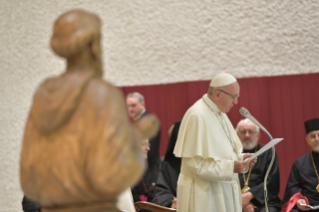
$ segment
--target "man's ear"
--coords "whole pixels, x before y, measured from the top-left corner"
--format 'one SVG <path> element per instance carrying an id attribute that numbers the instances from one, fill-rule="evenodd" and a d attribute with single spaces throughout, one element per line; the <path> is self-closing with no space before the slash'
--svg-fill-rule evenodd
<path id="1" fill-rule="evenodd" d="M 217 94 L 215 95 L 219 98 L 221 93 L 218 89 L 213 92 Z"/>
<path id="2" fill-rule="evenodd" d="M 309 138 L 307 134 L 306 139 L 307 143 L 311 148 L 311 143 Z"/>

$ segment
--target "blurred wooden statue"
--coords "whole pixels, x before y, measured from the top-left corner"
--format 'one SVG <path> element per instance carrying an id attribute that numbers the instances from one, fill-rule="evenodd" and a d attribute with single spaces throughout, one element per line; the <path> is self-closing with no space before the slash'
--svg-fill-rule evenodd
<path id="1" fill-rule="evenodd" d="M 40 85 L 34 96 L 33 102 L 26 126 L 23 142 L 20 171 L 22 188 L 28 198 L 41 203 L 43 212 L 99 212 L 118 211 L 115 205 L 119 194 L 137 181 L 143 173 L 144 167 L 144 160 L 141 152 L 140 143 L 143 139 L 154 135 L 158 129 L 158 121 L 154 116 L 150 116 L 133 125 L 129 121 L 126 110 L 126 105 L 121 91 L 107 82 L 102 80 L 102 70 L 100 36 L 101 22 L 96 15 L 80 10 L 72 10 L 62 15 L 56 20 L 51 41 L 51 47 L 56 54 L 67 59 L 67 67 L 65 72 L 60 76 L 47 79 Z"/>

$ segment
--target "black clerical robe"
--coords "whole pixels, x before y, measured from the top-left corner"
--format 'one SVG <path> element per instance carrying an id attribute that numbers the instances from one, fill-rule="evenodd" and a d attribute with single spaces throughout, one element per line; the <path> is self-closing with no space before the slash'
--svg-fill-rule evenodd
<path id="1" fill-rule="evenodd" d="M 156 183 L 159 173 L 160 169 L 160 156 L 159 154 L 160 146 L 161 128 L 159 128 L 159 130 L 155 136 L 153 138 L 149 139 L 150 147 L 150 151 L 148 152 L 148 156 L 147 161 L 148 159 L 148 164 L 151 176 L 151 182 L 152 182 Z M 141 115 L 144 116 L 150 113 L 149 112 L 145 110 L 145 112 Z"/>
<path id="2" fill-rule="evenodd" d="M 296 160 L 293 164 L 287 184 L 283 200 L 283 212 L 290 211 L 291 208 L 295 208 L 291 211 L 298 211 L 295 205 L 298 199 L 303 198 L 308 200 L 310 206 L 315 206 L 319 205 L 319 192 L 315 189 L 318 184 L 318 179 L 312 162 L 311 155 L 311 151 Z M 319 153 L 312 152 L 314 161 L 318 172 L 319 164 Z"/>
<path id="3" fill-rule="evenodd" d="M 272 157 L 272 148 L 259 156 L 256 164 L 252 168 L 252 169 L 249 181 L 249 187 L 251 188 L 250 192 L 252 193 L 254 197 L 250 202 L 256 206 L 257 206 L 256 212 L 261 211 L 265 207 L 264 194 L 264 179 Z M 281 209 L 281 201 L 278 197 L 279 190 L 280 186 L 279 167 L 278 158 L 276 153 L 274 162 L 270 172 L 268 176 L 267 184 L 268 204 L 270 212 L 277 211 L 279 212 Z M 243 174 L 239 174 L 239 178 L 241 187 L 242 189 L 244 187 L 244 183 Z M 251 150 L 244 150 L 244 153 L 255 153 L 255 147 Z M 264 145 L 258 143 L 257 151 Z M 245 174 L 247 180 L 248 173 Z"/>
<path id="4" fill-rule="evenodd" d="M 151 180 L 151 175 L 150 171 L 147 167 L 145 172 L 140 181 L 132 188 L 131 189 L 132 194 L 134 203 L 137 202 L 142 201 L 153 202 L 156 203 L 156 201 L 154 202 L 154 195 L 153 188 Z M 151 211 L 144 209 L 143 209 L 139 211 L 142 212 L 151 212 Z M 143 195 L 145 199 L 141 198 L 141 195 Z"/>
<path id="5" fill-rule="evenodd" d="M 169 142 L 159 176 L 156 184 L 155 195 L 157 203 L 158 204 L 166 207 L 170 207 L 172 203 L 174 197 L 176 197 L 177 186 L 177 182 L 180 171 L 181 162 L 181 158 L 176 158 L 173 152 L 177 138 L 178 133 L 181 121 L 179 121 L 174 124 L 174 126 Z"/>

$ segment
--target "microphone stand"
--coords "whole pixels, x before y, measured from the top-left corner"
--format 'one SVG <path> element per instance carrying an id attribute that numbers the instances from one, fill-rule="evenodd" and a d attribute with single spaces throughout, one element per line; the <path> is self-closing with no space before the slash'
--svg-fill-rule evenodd
<path id="1" fill-rule="evenodd" d="M 265 206 L 266 212 L 269 212 L 268 204 L 267 199 L 268 201 L 267 186 L 267 182 L 268 176 L 273 164 L 275 157 L 275 148 L 273 145 L 272 150 L 272 158 L 266 173 L 264 180 L 264 194 Z M 248 111 L 247 109 L 243 108 L 242 107 L 240 111 L 240 112 L 242 115 L 249 119 L 262 129 L 269 137 L 272 141 L 273 139 L 273 138 L 269 132 L 253 117 L 251 115 Z M 241 111 L 242 109 L 244 110 L 242 111 Z M 246 112 L 243 112 L 244 111 Z"/>
<path id="2" fill-rule="evenodd" d="M 264 194 L 265 206 L 266 212 L 269 212 L 268 203 L 268 199 L 267 186 L 267 182 L 268 176 L 274 162 L 275 156 L 275 148 L 273 145 L 272 150 L 272 156 L 271 161 L 267 170 L 266 174 L 264 178 Z M 259 125 L 262 130 L 268 135 L 271 140 L 273 140 L 273 138 L 269 132 L 260 124 L 261 125 Z"/>
<path id="3" fill-rule="evenodd" d="M 266 173 L 264 180 L 264 192 L 265 204 L 266 212 L 269 212 L 268 205 L 268 201 L 267 203 L 268 198 L 267 189 L 267 182 L 268 176 L 274 161 L 275 157 L 275 148 L 273 145 L 272 150 L 272 158 L 269 166 Z"/>

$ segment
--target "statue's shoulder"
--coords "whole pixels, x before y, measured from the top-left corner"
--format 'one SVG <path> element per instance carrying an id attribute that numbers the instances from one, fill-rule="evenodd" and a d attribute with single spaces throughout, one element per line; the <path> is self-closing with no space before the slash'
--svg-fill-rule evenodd
<path id="1" fill-rule="evenodd" d="M 97 95 L 111 95 L 115 93 L 119 93 L 120 91 L 121 90 L 112 84 L 106 81 L 101 78 L 94 78 L 89 82 L 88 87 L 88 91 L 91 92 L 97 92 Z"/>
<path id="2" fill-rule="evenodd" d="M 110 100 L 115 101 L 124 101 L 124 96 L 122 91 L 118 88 L 112 84 L 100 78 L 95 78 L 91 80 L 90 81 L 86 90 L 87 94 L 89 95 L 91 100 L 93 100 L 101 102 L 110 101 Z"/>

